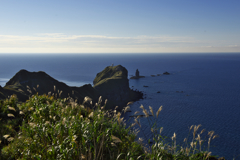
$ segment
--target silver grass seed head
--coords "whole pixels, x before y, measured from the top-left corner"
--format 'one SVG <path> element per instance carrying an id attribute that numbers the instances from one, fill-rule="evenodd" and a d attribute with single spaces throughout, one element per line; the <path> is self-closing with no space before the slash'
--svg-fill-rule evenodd
<path id="1" fill-rule="evenodd" d="M 162 106 L 160 106 L 156 114 L 156 116 L 157 118 L 162 109 Z"/>
<path id="2" fill-rule="evenodd" d="M 101 104 L 102 102 L 102 96 L 100 96 L 98 100 L 98 104 Z"/>
<path id="3" fill-rule="evenodd" d="M 163 130 L 163 127 L 161 127 L 160 130 L 160 135 Z"/>
<path id="4" fill-rule="evenodd" d="M 104 104 L 106 105 L 108 100 L 106 99 L 105 98 L 105 103 Z"/>
<path id="5" fill-rule="evenodd" d="M 8 106 L 8 109 L 16 112 L 15 108 L 13 107 Z"/>
<path id="6" fill-rule="evenodd" d="M 7 114 L 8 117 L 16 117 L 12 114 Z"/>
<path id="7" fill-rule="evenodd" d="M 152 115 L 154 116 L 153 110 L 151 106 L 149 106 L 149 109 Z"/>
<path id="8" fill-rule="evenodd" d="M 134 115 L 139 113 L 139 111 L 136 111 L 134 114 Z"/>
<path id="9" fill-rule="evenodd" d="M 4 135 L 3 137 L 6 139 L 11 136 L 9 135 Z"/>

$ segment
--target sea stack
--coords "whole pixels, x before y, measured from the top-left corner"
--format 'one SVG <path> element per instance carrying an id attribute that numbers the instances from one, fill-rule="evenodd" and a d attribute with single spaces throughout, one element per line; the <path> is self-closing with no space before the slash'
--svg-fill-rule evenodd
<path id="1" fill-rule="evenodd" d="M 135 73 L 135 76 L 133 76 L 129 79 L 135 79 L 144 78 L 146 76 L 140 76 L 139 70 L 137 69 Z"/>
<path id="2" fill-rule="evenodd" d="M 138 79 L 139 76 L 139 70 L 137 68 L 135 75 Z"/>

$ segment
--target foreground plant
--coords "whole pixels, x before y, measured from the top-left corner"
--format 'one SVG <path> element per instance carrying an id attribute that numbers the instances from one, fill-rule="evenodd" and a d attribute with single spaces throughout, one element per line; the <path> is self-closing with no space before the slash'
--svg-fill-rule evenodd
<path id="1" fill-rule="evenodd" d="M 135 114 L 135 118 L 134 123 L 130 127 L 126 127 L 122 114 L 130 110 L 127 106 L 121 113 L 116 110 L 103 110 L 107 102 L 102 105 L 102 101 L 101 96 L 94 106 L 90 97 L 86 97 L 81 105 L 76 103 L 78 102 L 70 98 L 66 99 L 58 99 L 50 94 L 48 95 L 33 95 L 26 103 L 18 103 L 16 96 L 12 96 L 0 103 L 0 122 L 0 131 L 1 135 L 0 140 L 1 153 L 0 157 L 4 159 L 74 159 L 87 160 L 124 159 L 131 160 L 129 159 L 170 160 L 174 159 L 183 160 L 202 160 L 209 159 L 211 154 L 210 149 L 210 142 L 218 136 L 212 131 L 208 132 L 208 139 L 201 139 L 204 130 L 199 131 L 200 125 L 191 126 L 189 129 L 189 135 L 185 138 L 182 146 L 177 145 L 177 135 L 175 132 L 171 138 L 163 137 L 162 132 L 163 128 L 157 124 L 157 119 L 163 107 L 160 107 L 155 115 L 151 106 L 149 111 L 142 106 L 140 107 L 143 111 L 144 115 L 139 115 Z M 132 127 L 138 125 L 141 129 L 140 118 L 147 118 L 153 135 L 148 147 L 144 144 L 142 138 L 135 142 L 137 131 Z M 202 150 L 204 143 L 207 144 L 206 151 Z M 192 130 L 192 137 L 190 135 Z"/>
<path id="2" fill-rule="evenodd" d="M 149 106 L 149 111 L 142 105 L 139 107 L 141 108 L 144 115 L 139 116 L 135 116 L 135 121 L 138 125 L 139 123 L 139 119 L 142 118 L 147 118 L 150 128 L 151 126 L 152 140 L 148 138 L 149 145 L 151 149 L 147 157 L 150 159 L 174 159 L 178 160 L 181 159 L 186 160 L 184 159 L 191 160 L 205 160 L 210 158 L 215 159 L 213 158 L 218 159 L 213 156 L 211 156 L 210 148 L 210 144 L 212 140 L 218 137 L 218 135 L 214 135 L 214 131 L 210 131 L 205 137 L 204 139 L 201 138 L 203 134 L 205 131 L 205 129 L 203 129 L 199 132 L 198 132 L 201 125 L 192 125 L 189 129 L 189 135 L 183 141 L 183 145 L 179 146 L 176 141 L 177 137 L 176 133 L 173 133 L 173 136 L 170 138 L 161 136 L 163 135 L 161 134 L 163 130 L 164 129 L 157 124 L 157 119 L 162 109 L 162 106 L 160 107 L 159 108 L 155 115 L 151 106 Z M 203 144 L 207 144 L 207 149 L 206 151 L 202 150 L 203 146 Z M 192 130 L 192 136 L 190 142 L 189 140 L 190 134 Z M 140 129 L 141 131 L 141 125 L 139 125 Z M 208 139 L 206 139 L 206 136 L 208 136 Z"/>
<path id="3" fill-rule="evenodd" d="M 92 108 L 86 107 L 86 105 L 78 104 L 73 99 L 55 99 L 51 96 L 42 95 L 42 96 L 35 95 L 26 102 L 18 106 L 24 116 L 22 124 L 18 133 L 11 140 L 8 145 L 2 149 L 2 157 L 5 159 L 71 159 L 117 159 L 117 156 L 122 153 L 122 158 L 126 157 L 129 152 L 131 157 L 135 159 L 138 155 L 144 154 L 140 144 L 134 142 L 136 135 L 131 132 L 130 128 L 126 128 L 117 118 L 108 117 L 107 112 L 103 110 L 104 106 L 102 106 L 98 103 Z M 83 103 L 91 103 L 89 98 Z"/>

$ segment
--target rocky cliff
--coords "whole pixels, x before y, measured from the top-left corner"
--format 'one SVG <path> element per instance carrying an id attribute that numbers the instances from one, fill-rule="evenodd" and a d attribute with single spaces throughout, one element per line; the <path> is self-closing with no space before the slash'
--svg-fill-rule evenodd
<path id="1" fill-rule="evenodd" d="M 62 82 L 60 82 L 50 76 L 44 72 L 43 71 L 35 72 L 31 72 L 24 70 L 20 70 L 16 75 L 7 82 L 5 87 L 3 88 L 7 96 L 14 94 L 16 94 L 19 100 L 22 101 L 26 101 L 30 95 L 38 93 L 39 94 L 48 94 L 50 93 L 56 97 L 64 98 L 71 97 L 75 99 L 78 99 L 79 102 L 82 102 L 85 96 L 90 96 L 93 100 L 97 100 L 100 95 L 99 95 L 93 87 L 89 84 L 90 85 L 85 85 L 81 87 L 71 87 Z"/>
<path id="2" fill-rule="evenodd" d="M 116 65 L 118 66 L 109 66 L 99 73 L 97 75 L 93 82 L 94 86 L 95 89 L 102 95 L 103 99 L 108 99 L 111 106 L 118 106 L 121 108 L 126 105 L 129 101 L 133 101 L 137 100 L 142 97 L 142 93 L 131 90 L 129 87 L 128 73 L 127 69 L 120 65 Z"/>
<path id="3" fill-rule="evenodd" d="M 97 102 L 100 95 L 103 97 L 103 100 L 108 99 L 107 108 L 115 108 L 115 106 L 123 107 L 125 105 L 130 101 L 135 101 L 142 97 L 142 93 L 134 91 L 129 88 L 128 76 L 128 72 L 125 68 L 120 65 L 112 67 L 106 67 L 102 72 L 98 73 L 94 81 L 94 87 L 90 84 L 85 85 L 80 87 L 71 87 L 62 82 L 58 81 L 42 71 L 36 72 L 30 72 L 26 70 L 21 70 L 17 73 L 8 81 L 4 87 L 0 87 L 0 99 L 4 99 L 14 94 L 18 97 L 19 101 L 25 101 L 32 95 L 37 93 L 41 95 L 42 94 L 49 94 L 53 95 L 58 98 L 64 98 L 71 97 L 78 100 L 81 104 L 85 96 L 92 98 L 93 102 Z"/>

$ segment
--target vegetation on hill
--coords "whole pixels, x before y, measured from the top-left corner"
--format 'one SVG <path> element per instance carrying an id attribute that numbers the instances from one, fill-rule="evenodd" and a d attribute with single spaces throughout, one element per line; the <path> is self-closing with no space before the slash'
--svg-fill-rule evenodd
<path id="1" fill-rule="evenodd" d="M 24 102 L 31 96 L 37 93 L 40 95 L 49 94 L 49 92 L 57 98 L 64 98 L 71 97 L 77 99 L 78 103 L 83 101 L 85 96 L 91 97 L 93 102 L 96 103 L 100 95 L 105 99 L 110 100 L 106 107 L 107 108 L 114 109 L 115 106 L 123 107 L 130 101 L 135 101 L 142 98 L 143 94 L 138 91 L 134 91 L 129 88 L 128 75 L 128 70 L 120 65 L 116 66 L 109 66 L 105 68 L 102 72 L 98 73 L 94 81 L 94 88 L 90 83 L 80 87 L 73 87 L 69 86 L 62 82 L 60 82 L 42 71 L 36 72 L 30 72 L 26 70 L 21 70 L 14 75 L 6 84 L 4 87 L 0 87 L 0 99 L 4 99 L 14 94 L 18 97 L 19 101 Z"/>
<path id="2" fill-rule="evenodd" d="M 146 147 L 141 138 L 136 142 L 136 136 L 137 132 L 133 126 L 142 126 L 139 122 L 140 115 L 135 117 L 135 123 L 126 128 L 125 122 L 121 115 L 130 108 L 126 107 L 121 113 L 115 110 L 103 110 L 106 103 L 102 106 L 102 98 L 94 105 L 89 97 L 85 97 L 83 104 L 78 104 L 73 98 L 66 98 L 62 99 L 47 95 L 36 95 L 31 96 L 25 103 L 19 103 L 16 96 L 12 96 L 7 99 L 0 101 L 0 155 L 1 159 L 78 159 L 87 160 L 124 159 L 128 160 L 133 159 L 149 159 L 156 160 L 160 159 L 167 160 L 175 159 L 182 160 L 209 159 L 211 152 L 209 151 L 210 143 L 216 136 L 213 131 L 208 133 L 209 137 L 206 141 L 208 144 L 206 151 L 202 151 L 204 140 L 200 139 L 204 130 L 199 131 L 199 125 L 190 127 L 193 132 L 193 137 L 186 139 L 184 145 L 180 146 L 176 145 L 176 133 L 168 142 L 168 138 L 161 135 L 162 128 L 158 127 L 156 120 L 162 108 L 161 106 L 155 114 L 150 106 L 148 111 L 142 105 L 141 108 L 144 114 L 144 118 L 148 118 L 153 136 L 153 143 L 150 147 Z"/>
<path id="3" fill-rule="evenodd" d="M 102 71 L 98 73 L 93 82 L 94 86 L 93 86 L 101 95 L 104 99 L 108 99 L 109 100 L 108 104 L 107 109 L 108 108 L 112 108 L 113 105 L 114 106 L 119 106 L 120 111 L 129 101 L 135 101 L 143 97 L 143 94 L 140 92 L 131 90 L 129 87 L 128 72 L 126 68 L 120 65 L 116 65 L 118 66 L 109 66 L 107 67 Z M 108 107 L 108 106 L 112 106 L 110 107 Z"/>
<path id="4" fill-rule="evenodd" d="M 82 102 L 84 98 L 84 97 L 88 96 L 91 97 L 95 103 L 100 95 L 90 84 L 79 87 L 71 87 L 62 82 L 60 82 L 57 80 L 53 78 L 46 73 L 42 71 L 36 72 L 30 72 L 26 70 L 21 70 L 15 74 L 6 84 L 2 89 L 0 87 L 0 99 L 1 97 L 1 91 L 5 97 L 6 98 L 14 94 L 18 97 L 19 101 L 25 102 L 29 97 L 29 96 L 33 95 L 37 93 L 40 95 L 47 94 L 51 91 L 51 95 L 58 96 L 58 98 L 66 98 L 70 96 L 74 98 L 74 99 L 78 99 L 78 102 Z"/>

